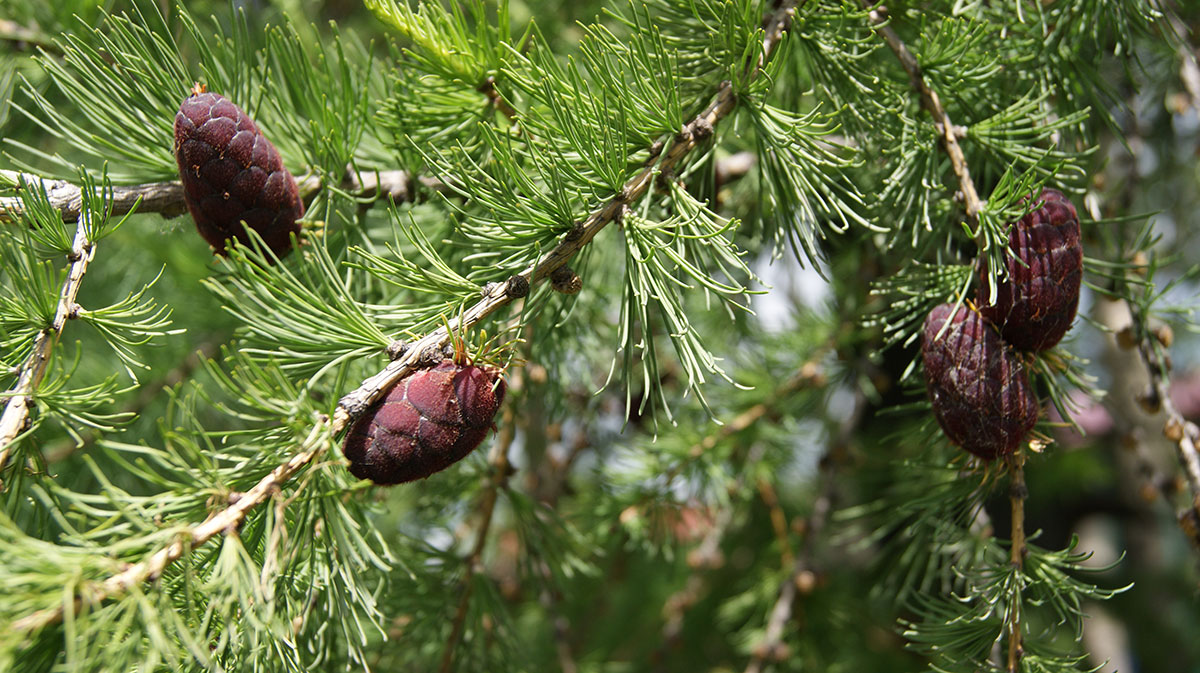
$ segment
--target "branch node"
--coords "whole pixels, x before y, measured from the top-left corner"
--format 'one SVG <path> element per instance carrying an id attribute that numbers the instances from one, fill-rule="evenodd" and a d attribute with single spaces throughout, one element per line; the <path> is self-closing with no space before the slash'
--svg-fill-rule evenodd
<path id="1" fill-rule="evenodd" d="M 1141 394 L 1137 396 L 1137 401 L 1146 413 L 1154 416 L 1162 410 L 1162 400 L 1159 395 L 1157 387 L 1153 384 L 1148 384 L 1146 388 Z"/>
<path id="2" fill-rule="evenodd" d="M 674 170 L 670 168 L 664 168 L 659 173 L 656 180 L 656 188 L 660 191 L 665 192 L 669 190 L 670 184 L 675 178 Z"/>
<path id="3" fill-rule="evenodd" d="M 509 277 L 506 283 L 505 291 L 508 296 L 514 298 L 522 298 L 528 295 L 530 288 L 529 280 L 523 275 L 517 274 Z"/>
<path id="4" fill-rule="evenodd" d="M 411 349 L 411 345 L 407 342 L 402 340 L 395 340 L 388 345 L 386 349 L 386 353 L 389 359 L 393 361 L 401 358 Z"/>
<path id="5" fill-rule="evenodd" d="M 570 267 L 565 265 L 553 271 L 550 277 L 551 285 L 553 290 L 560 293 L 570 295 L 576 294 L 582 289 L 582 280 Z"/>
<path id="6" fill-rule="evenodd" d="M 1173 442 L 1177 443 L 1183 439 L 1185 427 L 1178 418 L 1170 417 L 1164 426 L 1163 433 L 1166 438 Z"/>
<path id="7" fill-rule="evenodd" d="M 431 367 L 440 363 L 443 358 L 442 349 L 437 345 L 430 345 L 425 348 L 421 355 L 420 360 L 423 366 Z"/>
<path id="8" fill-rule="evenodd" d="M 580 222 L 576 222 L 564 236 L 563 241 L 566 242 L 572 242 L 582 238 L 584 231 L 584 225 Z"/>
<path id="9" fill-rule="evenodd" d="M 648 157 L 645 163 L 647 166 L 655 161 L 662 152 L 665 146 L 665 142 L 661 139 L 654 142 L 649 149 Z"/>

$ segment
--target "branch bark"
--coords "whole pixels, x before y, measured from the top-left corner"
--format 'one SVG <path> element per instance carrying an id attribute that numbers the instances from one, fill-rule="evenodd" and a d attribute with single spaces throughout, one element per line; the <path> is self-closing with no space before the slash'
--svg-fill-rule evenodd
<path id="1" fill-rule="evenodd" d="M 692 120 L 677 134 L 665 151 L 659 142 L 650 148 L 650 156 L 642 170 L 623 185 L 622 191 L 570 230 L 559 244 L 548 252 L 544 258 L 503 283 L 492 284 L 485 288 L 482 299 L 449 326 L 442 327 L 412 343 L 404 356 L 392 362 L 381 372 L 365 380 L 361 386 L 341 399 L 333 421 L 338 430 L 361 413 L 395 382 L 416 368 L 422 358 L 437 352 L 450 341 L 450 330 L 459 333 L 466 331 L 515 299 L 523 296 L 532 288 L 563 266 L 609 224 L 620 219 L 626 208 L 646 195 L 658 174 L 668 173 L 695 148 L 712 135 L 714 126 L 735 108 L 738 99 L 729 81 L 723 83 L 709 106 Z M 798 0 L 785 0 L 769 19 L 760 57 L 753 69 L 753 75 L 758 74 L 780 40 L 798 5 Z M 511 293 L 510 288 L 521 288 Z"/>
<path id="2" fill-rule="evenodd" d="M 1184 531 L 1194 543 L 1200 540 L 1200 492 L 1200 430 L 1195 423 L 1188 421 L 1178 410 L 1171 397 L 1168 366 L 1159 356 L 1155 343 L 1156 337 L 1147 329 L 1136 328 L 1140 335 L 1137 346 L 1139 354 L 1147 369 L 1150 379 L 1150 390 L 1152 401 L 1166 415 L 1162 433 L 1172 443 L 1191 496 L 1188 509 L 1179 515 L 1179 522 Z M 1135 305 L 1129 304 L 1134 326 L 1146 325 L 1146 318 Z"/>
<path id="3" fill-rule="evenodd" d="M 138 213 L 157 213 L 168 219 L 187 213 L 182 183 L 176 180 L 127 186 L 113 186 L 111 200 L 112 216 L 120 216 L 128 213 L 137 205 Z M 376 199 L 385 197 L 396 202 L 413 200 L 414 177 L 405 171 L 394 170 L 375 173 L 348 174 L 340 187 L 363 198 Z M 18 184 L 23 179 L 27 184 L 38 180 L 44 184 L 51 205 L 61 212 L 64 222 L 76 222 L 81 214 L 82 192 L 78 185 L 64 180 L 45 180 L 36 175 L 5 170 L 0 172 L 0 178 L 12 184 Z M 0 197 L 0 223 L 16 221 L 24 211 L 23 202 L 19 197 Z M 316 176 L 301 180 L 299 185 L 301 196 L 307 199 L 324 186 Z M 445 185 L 433 178 L 415 178 L 416 182 L 430 189 L 441 191 Z"/>
<path id="4" fill-rule="evenodd" d="M 50 325 L 38 332 L 34 340 L 32 351 L 21 366 L 16 385 L 9 392 L 8 401 L 0 418 L 0 472 L 4 468 L 11 450 L 12 443 L 20 435 L 27 423 L 34 393 L 44 377 L 52 352 L 68 320 L 76 316 L 79 307 L 76 303 L 77 295 L 88 267 L 95 254 L 95 244 L 88 239 L 88 222 L 86 218 L 79 222 L 69 257 L 70 263 L 66 280 L 62 287 L 54 317 Z"/>
<path id="5" fill-rule="evenodd" d="M 1026 552 L 1026 540 L 1024 522 L 1024 504 L 1028 494 L 1024 473 L 1025 453 L 1023 447 L 1018 447 L 1007 459 L 1010 481 L 1011 532 L 1010 537 L 1010 562 L 1014 569 L 1022 569 Z M 1023 607 L 1019 592 L 1008 611 L 1008 633 L 1007 668 L 1008 673 L 1018 673 L 1023 653 L 1023 642 L 1021 612 Z"/>

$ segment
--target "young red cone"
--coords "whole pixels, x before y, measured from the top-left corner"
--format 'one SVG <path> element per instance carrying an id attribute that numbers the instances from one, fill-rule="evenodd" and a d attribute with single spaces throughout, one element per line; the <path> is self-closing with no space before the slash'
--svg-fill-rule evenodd
<path id="1" fill-rule="evenodd" d="M 226 243 L 231 238 L 248 245 L 249 239 L 242 222 L 257 232 L 270 250 L 280 257 L 288 253 L 291 247 L 289 234 L 301 231 L 297 221 L 305 213 L 295 180 L 283 165 L 279 154 L 246 113 L 224 97 L 198 88 L 182 103 L 174 124 L 174 150 L 184 189 L 184 198 L 199 232 L 218 254 L 226 255 Z"/>
<path id="2" fill-rule="evenodd" d="M 417 371 L 400 380 L 384 397 L 366 410 L 349 430 L 343 449 L 353 475 L 383 485 L 403 483 L 427 477 L 459 461 L 476 448 L 493 428 L 493 420 L 504 398 L 506 386 L 498 371 L 493 368 L 459 364 L 446 358 L 434 368 Z"/>
<path id="3" fill-rule="evenodd" d="M 1013 256 L 1007 258 L 1007 275 L 998 283 L 996 301 L 988 305 L 989 289 L 985 273 L 981 271 L 976 300 L 983 315 L 997 325 L 1006 341 L 1020 350 L 1039 351 L 1050 348 L 1059 342 L 1070 327 L 1076 314 L 1082 277 L 1082 256 L 1079 221 L 1073 204 L 1059 191 L 1046 188 L 1036 199 L 1044 205 L 1028 214 L 1012 226 L 1008 243 Z"/>
<path id="4" fill-rule="evenodd" d="M 1038 416 L 1038 404 L 1022 364 L 983 316 L 967 307 L 942 304 L 932 309 L 924 324 L 922 350 L 928 392 L 936 419 L 949 439 L 974 455 L 990 460 L 1013 452 L 1033 428 Z M 949 320 L 949 326 L 937 337 Z"/>

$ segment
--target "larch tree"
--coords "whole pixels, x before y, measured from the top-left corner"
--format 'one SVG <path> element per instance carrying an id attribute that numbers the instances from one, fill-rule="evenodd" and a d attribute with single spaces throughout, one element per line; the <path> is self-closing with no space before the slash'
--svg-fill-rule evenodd
<path id="1" fill-rule="evenodd" d="M 858 0 L 418 0 L 206 2 L 0 0 L 0 670 L 23 671 L 614 671 L 983 671 L 1192 670 L 1200 659 L 1195 581 L 1200 542 L 1200 379 L 1196 332 L 1200 92 L 1195 3 L 1135 0 L 962 0 L 880 5 Z"/>

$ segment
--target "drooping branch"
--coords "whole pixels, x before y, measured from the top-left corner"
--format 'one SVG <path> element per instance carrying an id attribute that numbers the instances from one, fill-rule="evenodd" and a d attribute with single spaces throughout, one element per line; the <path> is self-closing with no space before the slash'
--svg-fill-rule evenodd
<path id="1" fill-rule="evenodd" d="M 93 604 L 122 595 L 135 586 L 160 576 L 167 567 L 190 550 L 223 533 L 236 530 L 251 510 L 270 499 L 285 482 L 311 461 L 329 444 L 330 420 L 324 415 L 317 419 L 297 454 L 265 476 L 251 490 L 230 497 L 230 505 L 201 523 L 180 533 L 177 540 L 149 557 L 77 595 L 71 609 L 77 613 L 85 602 Z M 32 632 L 51 624 L 61 622 L 65 613 L 65 605 L 37 612 L 14 622 L 11 627 L 18 632 Z"/>
<path id="2" fill-rule="evenodd" d="M 139 213 L 157 213 L 168 219 L 187 213 L 182 184 L 177 180 L 126 186 L 113 186 L 111 198 L 112 216 L 126 215 L 136 204 Z M 348 174 L 339 187 L 363 199 L 388 198 L 396 203 L 414 199 L 414 178 L 405 171 L 394 170 L 376 173 Z M 0 172 L 0 178 L 12 184 L 18 184 L 23 179 L 27 184 L 37 180 L 44 184 L 50 204 L 60 212 L 65 223 L 78 221 L 82 205 L 82 191 L 78 185 L 64 180 L 44 180 L 38 176 L 5 170 Z M 0 197 L 0 222 L 16 221 L 24 210 L 23 201 L 18 197 Z M 301 195 L 305 200 L 321 189 L 322 183 L 316 176 L 302 179 L 299 186 Z M 415 178 L 416 183 L 433 190 L 443 190 L 445 185 L 433 178 Z"/>
<path id="3" fill-rule="evenodd" d="M 813 509 L 805 519 L 803 544 L 796 556 L 790 571 L 781 585 L 769 617 L 762 642 L 757 645 L 744 673 L 761 673 L 770 662 L 781 660 L 786 652 L 784 641 L 786 625 L 792 620 L 797 595 L 808 590 L 813 585 L 813 557 L 816 541 L 833 512 L 836 488 L 835 472 L 846 451 L 867 407 L 866 397 L 860 390 L 856 396 L 854 407 L 849 415 L 840 425 L 837 435 L 830 444 L 822 460 L 819 478 L 821 486 L 819 494 L 813 504 Z"/>
<path id="4" fill-rule="evenodd" d="M 887 9 L 881 6 L 873 9 L 874 4 L 866 0 L 861 0 L 863 7 L 869 10 L 869 18 L 896 56 L 907 73 L 914 89 L 918 91 L 922 106 L 932 117 L 943 148 L 949 158 L 961 192 L 968 224 L 979 232 L 977 236 L 982 237 L 982 231 L 977 228 L 979 214 L 983 206 L 973 181 L 962 149 L 957 140 L 965 134 L 965 130 L 953 124 L 938 95 L 927 83 L 919 63 L 895 30 L 888 23 Z"/>
<path id="5" fill-rule="evenodd" d="M 86 217 L 79 222 L 69 256 L 70 264 L 66 279 L 60 291 L 55 314 L 50 325 L 39 331 L 34 339 L 32 350 L 22 365 L 15 385 L 8 393 L 8 401 L 0 418 L 0 471 L 4 468 L 11 450 L 12 442 L 21 434 L 27 423 L 34 393 L 45 375 L 53 350 L 68 320 L 78 315 L 77 295 L 88 267 L 95 254 L 95 245 L 88 237 L 89 223 Z"/>
<path id="6" fill-rule="evenodd" d="M 359 388 L 342 398 L 332 418 L 320 417 L 294 456 L 276 468 L 229 507 L 189 530 L 184 538 L 156 552 L 147 559 L 104 581 L 87 595 L 86 599 L 93 603 L 122 594 L 131 587 L 161 574 L 164 569 L 191 549 L 206 542 L 226 530 L 235 529 L 252 509 L 270 498 L 271 493 L 313 460 L 328 444 L 329 438 L 339 432 L 397 380 L 415 369 L 421 359 L 438 354 L 450 338 L 447 328 L 443 327 L 414 342 L 404 355 L 364 381 Z M 660 172 L 670 171 L 713 133 L 714 125 L 734 110 L 737 100 L 732 84 L 726 81 L 720 87 L 710 105 L 679 132 L 665 150 L 661 141 L 650 148 L 650 157 L 641 171 L 627 182 L 619 194 L 597 209 L 564 236 L 563 241 L 545 255 L 542 260 L 505 282 L 489 285 L 478 302 L 453 322 L 451 329 L 456 333 L 466 330 L 517 298 L 525 296 L 531 287 L 543 281 L 555 270 L 563 266 L 604 227 L 619 219 L 628 206 L 646 195 Z M 757 76 L 781 39 L 800 0 L 783 0 L 767 21 L 762 53 L 750 73 Z M 65 605 L 32 614 L 14 623 L 14 628 L 29 632 L 63 620 Z M 72 613 L 79 611 L 85 597 L 79 595 L 73 603 Z"/>
<path id="7" fill-rule="evenodd" d="M 693 569 L 684 587 L 667 598 L 663 610 L 666 620 L 663 629 L 663 641 L 658 648 L 655 656 L 666 661 L 682 630 L 687 611 L 701 599 L 708 583 L 704 571 L 721 566 L 721 544 L 733 520 L 733 507 L 726 507 L 721 509 L 699 545 L 688 554 L 688 563 Z M 825 373 L 819 362 L 826 349 L 821 347 L 787 379 L 773 390 L 765 400 L 751 407 L 691 447 L 685 460 L 672 467 L 666 478 L 668 488 L 684 464 L 710 452 L 720 441 L 726 441 L 753 426 L 766 417 L 772 423 L 781 415 L 781 405 L 803 390 L 823 387 L 826 382 Z M 745 456 L 737 477 L 728 488 L 731 493 L 742 490 L 746 475 L 753 471 L 747 468 L 757 463 L 762 457 L 761 446 L 755 445 Z"/>

